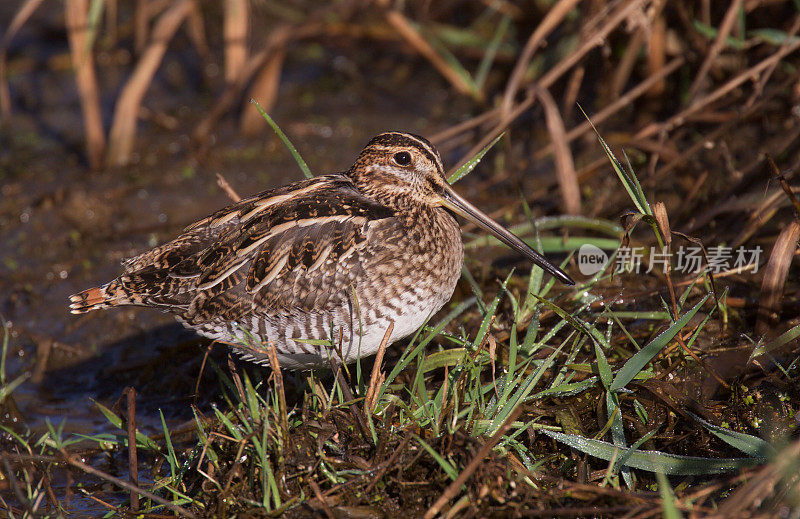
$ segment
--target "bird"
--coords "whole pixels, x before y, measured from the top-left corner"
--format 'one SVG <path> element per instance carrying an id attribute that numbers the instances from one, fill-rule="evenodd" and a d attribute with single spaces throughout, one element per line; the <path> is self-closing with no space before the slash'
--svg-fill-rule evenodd
<path id="1" fill-rule="evenodd" d="M 312 177 L 242 199 L 188 226 L 177 238 L 122 262 L 123 274 L 103 285 L 69 296 L 71 313 L 80 314 L 95 310 L 126 305 L 152 307 L 171 313 L 188 328 L 229 346 L 244 359 L 269 367 L 269 348 L 274 347 L 281 367 L 305 371 L 330 366 L 331 360 L 347 363 L 376 354 L 391 323 L 390 344 L 412 334 L 449 301 L 461 274 L 464 251 L 457 215 L 477 225 L 566 285 L 575 284 L 566 273 L 455 192 L 446 179 L 440 154 L 427 139 L 407 132 L 383 132 L 369 141 L 348 171 Z"/>

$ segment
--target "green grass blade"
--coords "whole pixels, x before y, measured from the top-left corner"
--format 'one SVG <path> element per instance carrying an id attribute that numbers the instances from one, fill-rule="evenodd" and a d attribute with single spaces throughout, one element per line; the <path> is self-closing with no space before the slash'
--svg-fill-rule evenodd
<path id="1" fill-rule="evenodd" d="M 412 23 L 412 27 L 416 30 L 420 37 L 424 38 L 434 50 L 451 68 L 461 79 L 468 89 L 471 95 L 476 99 L 480 97 L 480 91 L 478 87 L 470 74 L 464 67 L 458 59 L 436 35 L 432 31 L 422 30 L 418 24 Z"/>
<path id="2" fill-rule="evenodd" d="M 787 45 L 796 43 L 800 38 L 793 36 L 790 37 L 788 33 L 777 29 L 769 28 L 762 29 L 757 29 L 748 32 L 748 36 L 759 39 L 769 44 L 777 46 L 787 44 Z"/>
<path id="3" fill-rule="evenodd" d="M 768 343 L 756 347 L 751 354 L 750 360 L 761 355 L 771 352 L 800 337 L 800 323 L 791 328 L 781 335 Z"/>
<path id="4" fill-rule="evenodd" d="M 238 427 L 235 426 L 228 417 L 215 406 L 212 406 L 216 416 L 222 422 L 226 428 L 228 432 L 236 441 L 240 441 L 242 438 L 241 432 Z"/>
<path id="5" fill-rule="evenodd" d="M 0 385 L 4 386 L 6 382 L 6 359 L 8 351 L 8 347 L 10 335 L 6 321 L 4 317 L 0 314 L 0 325 L 2 325 L 3 330 L 2 351 L 0 351 Z"/>
<path id="6" fill-rule="evenodd" d="M 28 441 L 27 441 L 21 436 L 11 429 L 3 425 L 0 425 L 0 430 L 3 431 L 11 437 L 20 445 L 26 450 L 28 454 L 33 454 L 33 451 L 30 446 Z"/>
<path id="7" fill-rule="evenodd" d="M 167 452 L 167 457 L 170 467 L 172 479 L 174 482 L 178 471 L 179 463 L 177 459 L 168 428 L 164 418 L 163 413 L 159 408 L 159 413 L 168 453 Z"/>
<path id="8" fill-rule="evenodd" d="M 422 369 L 422 373 L 426 373 L 445 366 L 455 366 L 461 364 L 468 353 L 465 348 L 450 348 L 443 351 L 433 353 L 427 356 L 423 362 Z"/>
<path id="9" fill-rule="evenodd" d="M 729 445 L 752 457 L 760 459 L 764 461 L 769 457 L 775 456 L 776 452 L 772 446 L 761 438 L 717 426 L 688 411 L 688 414 L 710 432 Z"/>
<path id="10" fill-rule="evenodd" d="M 505 134 L 501 133 L 468 161 L 454 172 L 447 180 L 452 185 L 468 174 L 474 169 L 484 156 Z"/>
<path id="11" fill-rule="evenodd" d="M 402 355 L 401 360 L 397 363 L 381 386 L 378 397 L 379 400 L 401 371 L 406 368 L 411 361 L 418 356 L 419 352 L 435 337 L 441 332 L 447 324 L 461 314 L 476 302 L 476 298 L 472 297 L 458 305 L 441 320 L 422 342 L 415 346 L 413 340 L 409 345 Z"/>
<path id="12" fill-rule="evenodd" d="M 415 434 L 414 437 L 417 442 L 422 446 L 424 450 L 430 454 L 448 476 L 453 480 L 457 478 L 459 473 L 453 465 L 437 452 L 421 438 Z"/>
<path id="13" fill-rule="evenodd" d="M 739 471 L 744 468 L 759 464 L 760 460 L 753 458 L 709 458 L 686 456 L 671 454 L 658 451 L 637 451 L 626 461 L 625 466 L 655 473 L 662 470 L 665 475 L 715 475 Z M 619 448 L 611 443 L 599 440 L 542 429 L 544 434 L 573 448 L 597 458 L 609 461 L 619 456 Z"/>
<path id="14" fill-rule="evenodd" d="M 506 286 L 513 275 L 513 270 L 503 283 L 500 290 L 495 297 L 487 309 L 483 319 L 473 342 L 473 345 L 476 347 L 482 343 L 489 330 L 489 327 L 497 310 L 498 305 L 502 297 L 506 292 Z"/>
<path id="15" fill-rule="evenodd" d="M 718 29 L 714 27 L 705 24 L 698 20 L 693 20 L 693 24 L 698 33 L 704 36 L 710 40 L 716 39 L 718 34 Z M 745 40 L 731 36 L 726 36 L 725 41 L 726 45 L 736 50 L 742 50 L 746 44 Z"/>
<path id="16" fill-rule="evenodd" d="M 633 167 L 627 154 L 623 148 L 623 155 L 626 161 L 627 169 L 625 172 L 628 179 L 633 185 L 637 198 L 646 210 L 645 214 L 652 216 L 653 215 L 652 210 L 647 200 L 642 187 L 633 169 Z"/>
<path id="17" fill-rule="evenodd" d="M 3 384 L 0 388 L 0 404 L 20 385 L 28 379 L 32 375 L 29 373 L 23 373 L 7 384 Z"/>
<path id="18" fill-rule="evenodd" d="M 612 374 L 610 366 L 601 346 L 597 341 L 593 341 L 598 371 L 601 381 L 606 389 L 608 389 L 612 382 Z"/>
<path id="19" fill-rule="evenodd" d="M 107 419 L 112 425 L 119 429 L 123 429 L 124 427 L 123 421 L 121 417 L 102 404 L 94 400 L 91 400 L 97 408 Z M 136 433 L 136 440 L 138 445 L 154 451 L 158 451 L 158 446 L 152 439 L 137 430 Z"/>
<path id="20" fill-rule="evenodd" d="M 687 325 L 689 321 L 697 312 L 712 294 L 706 294 L 695 306 L 688 311 L 663 332 L 657 336 L 648 344 L 630 358 L 617 373 L 609 389 L 611 391 L 616 391 L 626 386 L 674 337 L 677 333 Z"/>
<path id="21" fill-rule="evenodd" d="M 495 29 L 495 33 L 477 69 L 475 76 L 475 85 L 478 90 L 482 90 L 498 50 L 507 31 L 510 26 L 511 16 L 504 15 Z"/>
<path id="22" fill-rule="evenodd" d="M 87 19 L 88 24 L 88 28 L 86 42 L 86 47 L 87 57 L 98 37 L 100 21 L 105 7 L 106 0 L 92 0 L 89 7 L 89 11 Z"/>
<path id="23" fill-rule="evenodd" d="M 545 253 L 570 252 L 579 248 L 583 245 L 588 244 L 593 245 L 604 250 L 616 250 L 620 245 L 619 239 L 615 238 L 602 238 L 579 236 L 572 236 L 566 239 L 556 236 L 544 236 L 540 238 L 541 244 L 541 250 Z M 465 249 L 470 249 L 487 246 L 499 246 L 501 242 L 492 236 L 481 236 L 464 244 Z M 538 249 L 534 240 L 529 238 L 524 238 L 523 241 L 533 248 Z"/>
<path id="24" fill-rule="evenodd" d="M 579 104 L 579 108 L 591 126 L 595 133 L 615 172 L 619 178 L 639 212 L 644 215 L 652 216 L 652 210 L 644 195 L 643 191 L 639 182 L 632 170 L 628 173 L 622 163 L 616 157 L 608 145 L 581 106 Z"/>
<path id="25" fill-rule="evenodd" d="M 658 485 L 659 493 L 661 497 L 662 505 L 662 517 L 665 519 L 681 519 L 683 516 L 678 510 L 675 503 L 675 497 L 666 475 L 662 472 L 658 471 L 656 474 Z"/>
<path id="26" fill-rule="evenodd" d="M 558 397 L 572 396 L 588 390 L 594 388 L 600 378 L 594 376 L 582 381 L 573 383 L 564 383 L 557 386 L 546 389 L 535 394 L 531 398 L 531 400 L 549 397 L 560 396 Z"/>
<path id="27" fill-rule="evenodd" d="M 663 321 L 671 318 L 670 312 L 664 311 L 618 311 L 614 310 L 611 314 L 619 320 L 625 319 L 634 320 L 652 320 Z"/>
<path id="28" fill-rule="evenodd" d="M 265 112 L 257 101 L 251 98 L 251 103 L 253 103 L 259 112 L 275 132 L 289 151 L 297 163 L 306 178 L 312 178 L 313 176 L 308 166 L 293 144 L 273 119 Z"/>
<path id="29" fill-rule="evenodd" d="M 575 329 L 582 332 L 607 349 L 610 347 L 605 337 L 595 328 L 589 325 L 580 319 L 572 315 L 550 301 L 538 296 L 534 294 L 533 296 L 543 304 L 548 307 L 560 317 L 564 321 L 571 325 Z"/>
<path id="30" fill-rule="evenodd" d="M 550 369 L 555 362 L 556 357 L 561 353 L 562 344 L 551 353 L 527 378 L 523 385 L 512 395 L 508 399 L 504 406 L 499 409 L 497 413 L 492 419 L 492 424 L 487 432 L 490 435 L 494 434 L 519 405 L 526 401 L 535 386 L 548 369 Z"/>
<path id="31" fill-rule="evenodd" d="M 600 219 L 577 216 L 559 216 L 555 217 L 544 217 L 507 227 L 511 232 L 521 237 L 547 230 L 568 228 L 573 229 L 582 229 L 601 233 L 610 237 L 610 239 L 591 236 L 571 236 L 565 241 L 560 237 L 542 237 L 542 248 L 534 247 L 538 252 L 552 252 L 575 249 L 585 244 L 591 244 L 606 250 L 615 250 L 620 246 L 619 237 L 623 231 L 621 227 L 613 222 Z M 501 243 L 492 235 L 481 235 L 464 242 L 464 247 L 468 249 L 486 246 L 493 246 Z M 526 242 L 532 246 L 536 245 L 529 237 Z"/>
<path id="32" fill-rule="evenodd" d="M 610 431 L 614 445 L 621 449 L 624 453 L 627 446 L 622 419 L 622 413 L 617 396 L 614 392 L 606 391 L 606 398 L 607 413 L 610 417 Z M 633 488 L 633 479 L 630 471 L 630 467 L 625 466 L 623 462 L 619 464 L 621 474 L 628 488 Z M 630 449 L 626 452 L 630 453 Z"/>
<path id="33" fill-rule="evenodd" d="M 623 466 L 633 453 L 637 452 L 640 446 L 647 441 L 653 437 L 658 432 L 657 428 L 650 431 L 636 441 L 623 455 L 619 457 L 616 463 L 617 467 Z"/>

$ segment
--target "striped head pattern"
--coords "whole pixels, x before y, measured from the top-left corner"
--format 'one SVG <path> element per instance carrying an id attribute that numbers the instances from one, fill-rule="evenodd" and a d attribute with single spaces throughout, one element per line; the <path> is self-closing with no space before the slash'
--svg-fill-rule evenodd
<path id="1" fill-rule="evenodd" d="M 378 135 L 371 140 L 361 152 L 347 174 L 364 194 L 394 209 L 406 209 L 420 205 L 437 206 L 441 205 L 441 194 L 447 185 L 441 158 L 438 152 L 429 141 L 422 137 L 408 133 L 398 132 L 387 132 Z"/>
<path id="2" fill-rule="evenodd" d="M 440 155 L 428 140 L 415 135 L 401 132 L 387 132 L 378 135 L 369 142 L 347 174 L 361 192 L 391 209 L 413 215 L 421 208 L 442 208 L 475 224 L 494 235 L 500 240 L 547 271 L 566 284 L 575 284 L 569 276 L 521 240 L 455 192 L 446 180 Z"/>

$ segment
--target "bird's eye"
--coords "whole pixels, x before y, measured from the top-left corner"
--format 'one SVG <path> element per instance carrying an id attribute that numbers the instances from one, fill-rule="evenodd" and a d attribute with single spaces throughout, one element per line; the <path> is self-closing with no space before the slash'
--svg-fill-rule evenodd
<path id="1" fill-rule="evenodd" d="M 412 157 L 410 153 L 406 151 L 402 151 L 395 154 L 393 157 L 394 162 L 401 166 L 407 166 L 411 164 Z"/>

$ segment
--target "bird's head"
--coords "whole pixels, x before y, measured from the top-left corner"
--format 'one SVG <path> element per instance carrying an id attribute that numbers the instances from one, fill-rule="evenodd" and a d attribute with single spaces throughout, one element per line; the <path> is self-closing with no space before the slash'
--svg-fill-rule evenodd
<path id="1" fill-rule="evenodd" d="M 529 259 L 566 284 L 575 284 L 569 276 L 510 232 L 456 193 L 446 180 L 440 155 L 431 143 L 423 137 L 403 132 L 385 132 L 374 137 L 361 152 L 353 165 L 346 174 L 363 194 L 401 213 L 412 215 L 421 208 L 432 209 L 443 208 L 453 214 L 458 215 L 486 230 L 513 249 Z"/>

